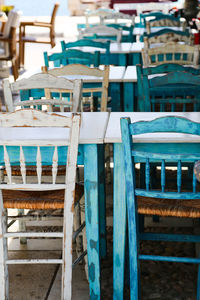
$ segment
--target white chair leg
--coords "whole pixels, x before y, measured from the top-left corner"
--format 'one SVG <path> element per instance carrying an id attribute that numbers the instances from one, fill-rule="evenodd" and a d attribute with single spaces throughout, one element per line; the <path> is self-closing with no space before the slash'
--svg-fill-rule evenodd
<path id="1" fill-rule="evenodd" d="M 74 213 L 74 231 L 76 231 L 80 228 L 81 224 L 80 211 L 80 205 L 79 203 L 75 206 Z M 76 239 L 76 249 L 77 257 L 79 257 L 82 253 L 82 248 L 83 250 L 82 243 L 82 239 L 81 234 L 79 234 Z"/>
<path id="2" fill-rule="evenodd" d="M 3 300 L 8 300 L 9 298 L 8 279 L 8 268 L 6 264 L 7 256 L 7 239 L 3 237 L 6 232 L 7 228 L 7 216 L 6 211 L 3 207 L 3 204 L 2 191 L 0 191 L 0 217 L 1 215 L 0 222 L 0 299 Z"/>
<path id="3" fill-rule="evenodd" d="M 25 232 L 26 230 L 26 222 L 23 220 L 19 220 L 19 231 L 21 232 Z M 20 244 L 27 244 L 27 238 L 23 237 L 20 237 Z M 20 215 L 24 215 L 24 209 L 18 209 L 18 213 L 19 217 Z"/>
<path id="4" fill-rule="evenodd" d="M 71 300 L 72 296 L 72 251 L 73 253 L 72 247 L 72 243 L 73 223 L 73 210 L 69 203 L 65 203 L 64 213 L 63 226 L 63 235 L 64 233 L 63 240 L 63 254 L 62 275 L 62 283 L 61 300 Z"/>
<path id="5" fill-rule="evenodd" d="M 84 196 L 83 196 L 80 201 L 81 218 L 81 222 L 82 224 L 85 220 L 85 201 Z M 82 232 L 83 236 L 83 251 L 87 250 L 87 245 L 86 232 L 86 228 L 85 226 Z M 85 262 L 85 272 L 87 280 L 89 281 L 88 270 L 88 259 L 87 254 L 84 258 Z"/>

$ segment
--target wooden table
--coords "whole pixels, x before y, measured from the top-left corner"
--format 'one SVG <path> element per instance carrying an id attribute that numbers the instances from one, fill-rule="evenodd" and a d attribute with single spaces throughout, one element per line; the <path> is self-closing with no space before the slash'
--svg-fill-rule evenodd
<path id="1" fill-rule="evenodd" d="M 100 113 L 96 112 L 91 113 L 84 112 L 82 115 L 80 133 L 80 141 L 78 159 L 78 163 L 84 165 L 84 181 L 85 203 L 86 228 L 87 240 L 87 248 L 89 272 L 90 300 L 101 300 L 100 287 L 100 258 L 106 256 L 106 230 L 105 205 L 104 162 L 104 138 L 109 116 L 109 113 L 105 112 Z M 37 128 L 9 128 L 0 128 L 0 141 L 5 140 L 10 144 L 14 146 L 15 140 L 24 140 L 28 139 L 45 140 L 56 142 L 59 146 L 59 143 L 63 145 L 63 138 L 67 142 L 69 131 L 65 128 Z M 1 155 L 3 155 L 3 150 L 0 146 Z M 68 115 L 71 113 L 61 113 L 64 115 Z"/>
<path id="2" fill-rule="evenodd" d="M 111 107 L 112 111 L 122 111 L 123 109 L 123 97 L 122 88 L 123 80 L 126 68 L 123 66 L 110 66 L 109 81 L 109 93 L 108 93 L 111 98 L 111 100 L 108 104 L 109 107 Z M 91 84 L 99 83 L 101 79 L 99 77 L 83 76 L 66 76 L 66 78 L 70 80 L 77 79 L 82 79 L 85 84 L 88 84 L 93 83 Z M 28 100 L 28 97 L 32 96 L 41 98 L 40 97 L 44 96 L 44 91 L 42 90 L 36 90 L 38 91 L 32 90 L 34 91 L 25 91 L 21 93 L 22 100 Z M 27 78 L 34 74 L 39 73 L 41 72 L 41 68 L 36 68 L 38 69 L 33 69 L 26 72 L 18 79 Z M 100 66 L 101 69 L 104 66 Z"/>
<path id="3" fill-rule="evenodd" d="M 123 154 L 123 148 L 121 142 L 120 119 L 122 117 L 130 117 L 132 122 L 136 122 L 142 120 L 151 120 L 163 116 L 168 116 L 172 115 L 185 117 L 193 121 L 200 122 L 200 112 L 182 113 L 146 113 L 138 113 L 140 112 L 132 113 L 123 112 L 121 113 L 111 113 L 108 124 L 105 139 L 104 138 L 105 143 L 110 143 L 114 144 L 114 167 L 113 174 L 114 178 L 113 187 L 114 196 L 113 201 L 114 205 L 113 228 L 114 235 L 113 240 L 113 300 L 123 300 L 124 282 L 125 247 L 126 237 L 126 210 L 125 187 L 125 182 Z M 170 143 L 178 152 L 185 151 L 200 151 L 200 136 L 172 133 L 155 133 L 153 134 L 139 135 L 134 138 L 135 144 L 135 148 L 139 150 L 142 146 L 143 151 L 152 147 L 156 147 L 160 152 L 165 151 L 166 143 Z"/>

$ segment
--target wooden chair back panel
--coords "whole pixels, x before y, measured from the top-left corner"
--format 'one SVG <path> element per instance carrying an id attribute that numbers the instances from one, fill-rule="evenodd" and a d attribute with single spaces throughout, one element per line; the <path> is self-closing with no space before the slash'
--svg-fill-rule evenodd
<path id="1" fill-rule="evenodd" d="M 152 65 L 155 65 L 169 63 L 176 63 L 184 65 L 194 65 L 194 66 L 199 64 L 199 51 L 198 46 L 194 46 L 178 44 L 177 43 L 169 42 L 160 47 L 153 48 L 147 49 L 142 49 L 142 55 L 143 63 L 145 67 Z"/>
<path id="2" fill-rule="evenodd" d="M 2 140 L 0 144 L 3 146 L 4 156 L 4 162 L 8 180 L 7 184 L 1 184 L 1 189 L 6 188 L 6 189 L 37 190 L 43 190 L 58 189 L 62 188 L 66 189 L 67 187 L 71 190 L 72 186 L 75 187 L 75 178 L 77 158 L 78 141 L 79 137 L 80 115 L 74 115 L 70 117 L 66 117 L 54 114 L 52 115 L 39 111 L 25 109 L 27 110 L 20 110 L 13 113 L 7 113 L 0 116 L 1 127 L 5 127 L 5 131 L 9 127 L 19 127 L 64 127 L 69 128 L 69 138 L 61 144 L 59 146 L 68 146 L 68 152 L 66 164 L 66 178 L 65 182 L 62 186 L 56 183 L 59 156 L 58 155 L 58 147 L 55 142 L 47 140 L 38 141 L 40 140 L 19 140 L 11 141 L 11 143 Z M 36 166 L 37 179 L 37 183 L 26 183 L 26 166 L 31 163 Z M 45 184 L 42 180 L 42 169 L 44 163 L 52 166 L 52 182 Z M 19 165 L 20 167 L 22 182 L 18 184 L 14 183 L 11 170 L 13 160 L 15 165 Z M 35 146 L 36 155 L 32 162 L 27 160 L 28 148 L 33 149 Z M 17 150 L 11 151 L 10 147 L 17 147 Z M 45 153 L 45 160 L 41 153 Z M 71 173 L 67 173 L 69 168 Z M 12 158 L 14 154 L 15 158 Z"/>
<path id="3" fill-rule="evenodd" d="M 200 82 L 200 71 L 197 69 L 174 64 L 166 64 L 164 65 L 160 65 L 156 67 L 151 67 L 142 69 L 141 65 L 137 65 L 138 89 L 138 106 L 140 111 L 200 111 L 200 96 L 199 98 L 200 90 L 199 86 Z M 154 75 L 152 79 L 152 75 Z"/>
<path id="4" fill-rule="evenodd" d="M 103 111 L 107 111 L 108 92 L 109 80 L 109 66 L 105 66 L 103 70 L 96 68 L 92 68 L 79 64 L 72 64 L 59 68 L 49 69 L 49 71 L 46 67 L 42 67 L 42 71 L 55 76 L 83 76 L 98 77 L 102 79 L 102 85 L 99 87 L 91 87 L 87 88 L 83 87 L 82 92 L 82 94 L 90 94 L 90 99 L 91 105 L 90 104 L 90 109 L 92 112 L 94 107 L 93 104 L 94 95 L 98 92 L 102 93 L 101 94 L 101 104 L 100 110 Z M 82 106 L 81 107 L 83 111 L 84 98 L 82 98 L 81 102 Z"/>
<path id="5" fill-rule="evenodd" d="M 166 43 L 171 42 L 176 42 L 176 43 L 180 42 L 184 42 L 185 44 L 192 45 L 194 44 L 194 36 L 189 33 L 189 31 L 181 31 L 170 29 L 162 29 L 157 32 L 146 35 L 143 37 L 144 43 L 144 47 L 147 48 L 151 48 L 153 45 L 154 44 Z"/>
<path id="6" fill-rule="evenodd" d="M 34 75 L 29 78 L 25 78 L 20 80 L 13 83 L 10 83 L 8 79 L 3 80 L 3 87 L 5 100 L 8 111 L 14 111 L 15 107 L 19 106 L 22 107 L 27 106 L 31 107 L 35 105 L 39 107 L 39 106 L 44 105 L 48 106 L 50 111 L 53 111 L 53 106 L 58 105 L 63 112 L 65 107 L 69 107 L 71 111 L 76 112 L 80 110 L 80 104 L 82 84 L 81 80 L 76 80 L 72 81 L 65 79 L 67 78 L 52 76 L 54 75 L 40 73 Z M 33 90 L 34 89 L 44 89 L 46 98 L 40 99 L 32 99 L 25 101 L 13 102 L 12 93 L 20 91 Z M 54 92 L 59 93 L 59 98 L 52 99 L 52 93 L 56 93 Z M 70 93 L 70 98 L 66 98 L 65 93 Z"/>

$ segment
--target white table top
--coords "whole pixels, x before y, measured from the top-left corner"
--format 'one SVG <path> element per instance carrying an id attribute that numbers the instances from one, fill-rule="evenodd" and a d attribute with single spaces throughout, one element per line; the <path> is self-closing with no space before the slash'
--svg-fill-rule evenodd
<path id="1" fill-rule="evenodd" d="M 28 128 L 0 128 L 0 145 L 2 140 L 4 141 L 8 141 L 8 143 L 13 145 L 17 139 L 24 142 L 27 140 L 32 140 L 34 143 L 34 140 L 44 141 L 50 141 L 54 144 L 60 145 L 67 144 L 68 140 L 69 133 L 69 129 L 65 128 L 57 128 L 53 127 L 45 128 Z M 80 140 L 79 138 L 80 144 L 102 144 L 104 141 L 105 132 L 106 130 L 109 117 L 109 112 L 83 112 L 81 115 Z M 60 114 L 68 116 L 72 113 L 60 113 Z"/>
<path id="2" fill-rule="evenodd" d="M 180 116 L 191 120 L 196 122 L 200 122 L 200 112 L 188 112 L 184 113 L 170 112 L 157 113 L 145 112 L 111 112 L 106 132 L 105 139 L 105 143 L 121 143 L 120 117 L 131 117 L 131 122 L 144 121 L 149 121 L 159 117 L 168 116 Z M 192 135 L 179 133 L 154 133 L 150 134 L 138 135 L 134 137 L 134 142 L 137 143 L 187 143 L 196 142 L 200 143 L 200 137 Z"/>
<path id="3" fill-rule="evenodd" d="M 122 82 L 123 80 L 126 68 L 125 66 L 112 66 L 111 64 L 110 68 L 109 77 L 109 82 Z M 85 82 L 99 82 L 103 79 L 100 77 L 91 76 L 79 75 L 69 75 L 64 77 L 70 80 L 81 79 Z M 35 74 L 40 73 L 41 73 L 41 68 L 36 68 L 27 71 L 20 76 L 18 80 L 25 78 L 28 78 Z M 103 67 L 104 66 L 100 66 L 101 70 Z"/>
<path id="4" fill-rule="evenodd" d="M 132 43 L 123 43 L 111 42 L 110 45 L 110 52 L 114 54 L 122 54 L 129 53 L 132 46 Z M 101 53 L 105 53 L 106 50 L 101 48 L 91 47 L 84 46 L 82 47 L 73 47 L 73 49 L 81 50 L 81 51 L 94 53 L 96 51 L 100 51 Z M 63 50 L 61 50 L 61 46 L 62 45 L 58 44 L 56 46 L 52 48 L 49 52 L 49 54 L 60 52 Z M 72 49 L 71 47 L 70 49 Z"/>
<path id="5" fill-rule="evenodd" d="M 144 47 L 144 43 L 142 42 L 134 42 L 134 44 L 133 42 L 130 50 L 130 53 L 141 53 L 141 51 Z"/>
<path id="6" fill-rule="evenodd" d="M 126 69 L 123 79 L 123 82 L 137 82 L 137 77 L 136 66 L 128 66 Z"/>

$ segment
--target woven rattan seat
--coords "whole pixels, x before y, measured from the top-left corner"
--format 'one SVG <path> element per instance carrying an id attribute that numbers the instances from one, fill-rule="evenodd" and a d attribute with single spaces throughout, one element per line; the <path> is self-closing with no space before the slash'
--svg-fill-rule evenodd
<path id="1" fill-rule="evenodd" d="M 64 190 L 42 191 L 25 191 L 7 190 L 3 190 L 4 207 L 6 208 L 29 209 L 63 209 L 64 207 Z M 75 202 L 77 202 L 81 197 L 83 195 L 84 189 L 83 185 L 77 184 L 76 183 L 75 196 Z"/>
<path id="2" fill-rule="evenodd" d="M 182 217 L 191 218 L 199 218 L 200 216 L 200 199 L 194 200 L 163 199 L 155 198 L 151 198 L 143 197 L 139 196 L 138 198 L 137 196 L 138 204 L 138 212 L 141 214 L 155 215 L 164 216 Z"/>

